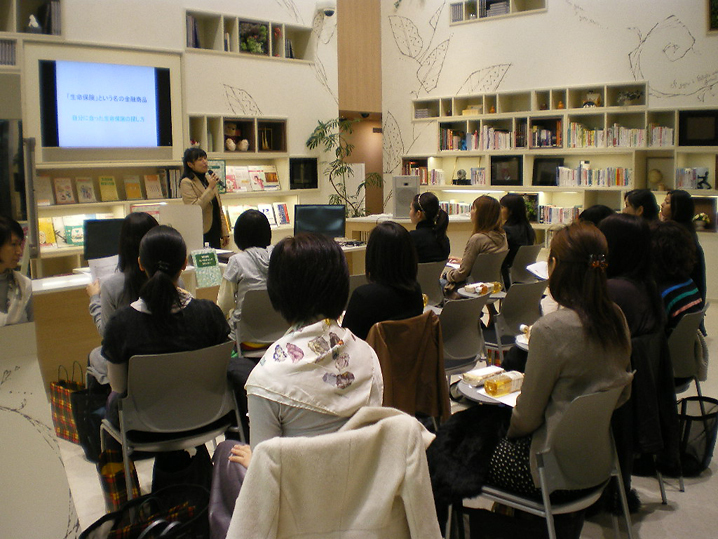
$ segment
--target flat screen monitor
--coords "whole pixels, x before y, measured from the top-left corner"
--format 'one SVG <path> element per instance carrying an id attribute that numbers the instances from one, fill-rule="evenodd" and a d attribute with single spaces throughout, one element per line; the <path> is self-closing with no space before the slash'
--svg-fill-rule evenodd
<path id="1" fill-rule="evenodd" d="M 515 186 L 522 185 L 522 156 L 491 156 L 491 185 L 502 185 Z"/>
<path id="2" fill-rule="evenodd" d="M 39 60 L 39 67 L 42 134 L 42 145 L 47 148 L 155 148 L 172 146 L 171 97 L 170 92 L 170 69 L 157 67 L 56 60 Z"/>
<path id="3" fill-rule="evenodd" d="M 533 175 L 532 184 L 539 186 L 554 186 L 558 185 L 557 174 L 557 168 L 564 165 L 564 158 L 542 158 L 538 157 L 534 159 L 533 168 Z"/>
<path id="4" fill-rule="evenodd" d="M 315 204 L 299 204 L 294 206 L 294 233 L 295 235 L 301 232 L 309 232 L 320 233 L 333 238 L 345 236 L 346 214 L 346 209 L 344 205 Z"/>
<path id="5" fill-rule="evenodd" d="M 84 220 L 84 258 L 88 260 L 113 256 L 119 254 L 119 243 L 120 233 L 124 219 L 108 219 Z"/>

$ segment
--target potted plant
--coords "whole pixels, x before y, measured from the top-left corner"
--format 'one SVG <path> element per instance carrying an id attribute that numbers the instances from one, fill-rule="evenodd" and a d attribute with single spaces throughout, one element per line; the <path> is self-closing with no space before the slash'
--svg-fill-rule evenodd
<path id="1" fill-rule="evenodd" d="M 696 229 L 700 230 L 706 228 L 711 223 L 709 216 L 705 213 L 702 212 L 695 215 L 693 219 L 694 225 Z"/>
<path id="2" fill-rule="evenodd" d="M 267 46 L 268 32 L 267 24 L 248 22 L 240 22 L 240 48 L 241 52 L 246 52 L 254 54 L 268 54 Z"/>
<path id="3" fill-rule="evenodd" d="M 332 152 L 334 158 L 328 162 L 324 171 L 334 191 L 329 197 L 329 204 L 346 205 L 346 213 L 348 217 L 359 217 L 366 214 L 364 203 L 367 186 L 383 187 L 383 178 L 381 174 L 374 172 L 367 174 L 354 193 L 348 192 L 346 182 L 354 173 L 347 160 L 351 155 L 355 147 L 347 140 L 347 136 L 353 133 L 352 125 L 360 120 L 356 119 L 334 118 L 325 122 L 319 121 L 314 130 L 306 142 L 306 146 L 310 149 L 320 147 L 327 153 Z"/>

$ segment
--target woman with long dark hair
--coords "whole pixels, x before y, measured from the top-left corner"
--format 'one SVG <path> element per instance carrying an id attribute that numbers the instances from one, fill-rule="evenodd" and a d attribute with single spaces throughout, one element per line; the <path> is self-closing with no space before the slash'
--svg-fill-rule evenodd
<path id="1" fill-rule="evenodd" d="M 450 268 L 444 271 L 442 278 L 448 281 L 444 291 L 450 294 L 465 282 L 470 274 L 477 256 L 484 253 L 500 253 L 508 250 L 508 244 L 506 234 L 501 225 L 501 207 L 497 200 L 487 195 L 483 195 L 474 200 L 472 204 L 470 216 L 473 227 L 472 235 L 468 240 L 462 259 L 450 258 L 449 262 L 459 264 L 459 268 Z"/>
<path id="2" fill-rule="evenodd" d="M 108 376 L 113 392 L 108 401 L 107 417 L 116 424 L 118 396 L 125 394 L 129 359 L 134 355 L 166 353 L 200 349 L 228 341 L 229 327 L 222 312 L 213 301 L 194 299 L 189 292 L 178 287 L 179 275 L 186 265 L 187 249 L 181 234 L 173 228 L 166 226 L 157 226 L 148 232 L 141 241 L 139 252 L 139 268 L 148 276 L 139 293 L 139 299 L 117 311 L 106 327 L 101 354 L 108 359 Z"/>
<path id="3" fill-rule="evenodd" d="M 654 193 L 649 189 L 635 189 L 626 193 L 624 197 L 625 207 L 624 205 L 623 213 L 639 216 L 649 222 L 657 220 L 659 215 L 659 208 Z"/>
<path id="4" fill-rule="evenodd" d="M 542 317 L 532 327 L 530 347 L 521 394 L 512 413 L 507 436 L 501 440 L 492 457 L 487 483 L 541 499 L 535 454 L 544 448 L 569 403 L 579 396 L 624 384 L 630 379 L 630 337 L 625 319 L 619 307 L 609 299 L 606 273 L 608 249 L 605 238 L 593 224 L 577 222 L 557 232 L 552 239 L 549 256 L 549 290 L 560 306 L 558 310 Z M 629 385 L 619 400 L 619 406 L 628 399 L 631 390 Z"/>
<path id="5" fill-rule="evenodd" d="M 520 195 L 510 193 L 500 199 L 502 225 L 507 237 L 509 251 L 502 265 L 502 273 L 506 288 L 510 287 L 510 277 L 509 272 L 519 247 L 526 245 L 533 245 L 535 242 L 535 232 L 528 219 L 524 198 Z"/>
<path id="6" fill-rule="evenodd" d="M 128 305 L 138 298 L 140 289 L 147 279 L 146 274 L 140 270 L 138 263 L 140 243 L 146 232 L 159 225 L 155 218 L 145 212 L 133 212 L 125 217 L 120 231 L 118 261 L 117 272 L 106 278 L 100 286 L 99 280 L 91 283 L 85 289 L 90 298 L 89 310 L 100 336 L 104 336 L 106 326 L 108 322 L 118 309 Z M 97 347 L 90 352 L 89 359 L 88 372 L 101 384 L 107 384 L 107 360 L 100 354 L 101 347 Z"/>
<path id="7" fill-rule="evenodd" d="M 379 223 L 372 231 L 367 244 L 366 261 L 366 275 L 369 283 L 357 288 L 350 299 L 342 325 L 359 337 L 365 340 L 373 324 L 383 321 L 404 319 L 420 315 L 424 308 L 421 288 L 417 281 L 417 257 L 415 248 L 408 231 L 400 225 L 391 221 Z"/>
<path id="8" fill-rule="evenodd" d="M 409 216 L 416 229 L 409 232 L 416 248 L 419 263 L 444 261 L 448 259 L 450 251 L 450 243 L 447 233 L 449 219 L 448 215 L 440 206 L 438 198 L 432 192 L 425 192 L 420 195 L 416 194 L 411 204 Z"/>
<path id="9" fill-rule="evenodd" d="M 695 214 L 695 207 L 694 202 L 690 194 L 683 190 L 672 190 L 667 193 L 661 207 L 661 219 L 664 221 L 672 220 L 681 225 L 689 234 L 694 245 L 695 255 L 695 264 L 689 275 L 697 287 L 704 302 L 706 298 L 706 276 L 705 257 L 703 249 L 701 245 L 693 222 L 693 218 Z"/>
<path id="10" fill-rule="evenodd" d="M 204 242 L 215 248 L 226 247 L 229 243 L 230 237 L 228 225 L 223 212 L 222 204 L 218 189 L 220 179 L 215 173 L 209 170 L 207 155 L 205 151 L 197 147 L 186 148 L 183 158 L 183 170 L 180 185 L 180 191 L 184 203 L 190 205 L 196 204 L 202 208 L 202 221 Z"/>

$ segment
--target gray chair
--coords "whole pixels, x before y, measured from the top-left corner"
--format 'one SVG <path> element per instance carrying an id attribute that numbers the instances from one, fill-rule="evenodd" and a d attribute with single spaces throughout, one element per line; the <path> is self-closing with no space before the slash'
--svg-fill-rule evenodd
<path id="1" fill-rule="evenodd" d="M 241 425 L 234 394 L 227 377 L 227 367 L 234 344 L 231 340 L 222 344 L 198 350 L 154 355 L 137 355 L 130 358 L 128 368 L 127 395 L 119 401 L 119 429 L 107 420 L 102 420 L 101 429 L 121 443 L 128 498 L 133 498 L 129 463 L 133 451 L 160 452 L 180 450 L 198 446 L 216 438 L 228 429 Z"/>
<path id="2" fill-rule="evenodd" d="M 467 280 L 468 283 L 479 282 L 502 282 L 501 268 L 504 260 L 508 254 L 508 250 L 500 253 L 484 253 L 477 256 Z"/>
<path id="3" fill-rule="evenodd" d="M 523 245 L 519 247 L 509 270 L 510 279 L 510 284 L 519 283 L 532 283 L 538 280 L 536 276 L 527 270 L 527 266 L 536 262 L 538 256 L 543 246 L 541 243 L 534 245 Z M 504 283 L 508 285 L 509 283 Z"/>
<path id="4" fill-rule="evenodd" d="M 418 264 L 417 282 L 419 282 L 422 292 L 428 296 L 428 305 L 439 305 L 444 301 L 443 291 L 439 279 L 446 265 L 446 261 L 440 261 L 438 262 L 428 262 Z"/>
<path id="5" fill-rule="evenodd" d="M 704 318 L 708 305 L 706 304 L 703 309 L 699 312 L 685 314 L 671 333 L 668 339 L 668 344 L 675 378 L 689 378 L 694 381 L 698 396 L 702 396 L 699 380 L 700 365 L 699 356 L 702 352 L 702 348 L 698 338 L 700 325 Z M 677 393 L 685 391 L 690 387 L 690 382 L 675 388 Z"/>
<path id="6" fill-rule="evenodd" d="M 352 295 L 357 288 L 366 284 L 369 282 L 365 274 L 358 274 L 354 275 L 349 275 L 349 292 L 347 300 L 347 305 Z"/>
<path id="7" fill-rule="evenodd" d="M 486 295 L 481 297 L 446 301 L 439 316 L 442 329 L 445 371 L 447 375 L 462 373 L 472 369 L 485 352 L 484 339 L 480 323 L 482 312 L 490 296 Z"/>
<path id="8" fill-rule="evenodd" d="M 520 325 L 532 325 L 541 315 L 540 301 L 548 284 L 547 280 L 533 283 L 518 283 L 510 287 L 501 303 L 501 309 L 494 317 L 494 326 L 484 330 L 487 350 L 495 350 L 500 360 L 503 361 L 504 352 L 514 345 L 515 337 L 520 334 Z"/>
<path id="9" fill-rule="evenodd" d="M 262 356 L 267 347 L 283 336 L 290 326 L 278 311 L 274 310 L 266 289 L 252 289 L 247 291 L 242 304 L 242 312 L 237 330 L 237 336 L 238 346 L 243 356 L 256 358 Z M 251 343 L 258 346 L 258 350 L 242 350 L 240 343 Z"/>
<path id="10" fill-rule="evenodd" d="M 621 505 L 629 539 L 633 538 L 631 521 L 617 454 L 610 427 L 611 417 L 625 384 L 607 390 L 580 396 L 573 400 L 565 412 L 548 443 L 548 449 L 536 454 L 542 501 L 526 497 L 488 485 L 483 486 L 480 497 L 499 503 L 545 518 L 549 537 L 556 539 L 553 515 L 571 513 L 587 508 L 598 500 L 613 476 L 618 482 Z M 563 503 L 552 503 L 549 496 L 554 491 L 569 488 L 590 489 L 578 499 Z M 620 536 L 617 519 L 614 514 L 614 526 L 616 537 Z M 447 539 L 451 530 L 447 523 Z M 449 523 L 452 519 L 450 508 Z"/>

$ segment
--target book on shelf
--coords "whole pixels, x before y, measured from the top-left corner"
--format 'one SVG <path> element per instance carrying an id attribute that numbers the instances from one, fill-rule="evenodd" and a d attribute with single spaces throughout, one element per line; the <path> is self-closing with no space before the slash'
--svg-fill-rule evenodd
<path id="1" fill-rule="evenodd" d="M 196 18 L 192 15 L 188 14 L 186 17 L 187 46 L 187 47 L 192 48 L 199 48 L 201 47 L 199 35 L 198 23 Z"/>
<path id="2" fill-rule="evenodd" d="M 161 204 L 130 204 L 130 213 L 142 212 L 146 213 L 154 217 L 157 222 L 160 223 L 160 212 Z"/>
<path id="3" fill-rule="evenodd" d="M 258 210 L 264 214 L 267 218 L 271 227 L 271 225 L 276 225 L 277 223 L 274 213 L 274 210 L 272 204 L 258 204 L 257 206 Z"/>
<path id="4" fill-rule="evenodd" d="M 488 185 L 487 175 L 485 167 L 472 167 L 470 170 L 470 179 L 472 185 L 484 186 Z"/>
<path id="5" fill-rule="evenodd" d="M 272 203 L 276 219 L 277 224 L 280 225 L 290 224 L 290 220 L 287 203 L 274 202 L 276 203 Z"/>
<path id="6" fill-rule="evenodd" d="M 138 175 L 124 176 L 124 181 L 126 200 L 139 200 L 144 198 L 142 194 L 140 179 Z"/>
<path id="7" fill-rule="evenodd" d="M 228 221 L 231 228 L 234 228 L 234 226 L 238 217 L 247 210 L 252 209 L 257 209 L 257 206 L 245 205 L 232 205 L 228 206 L 225 206 Z"/>
<path id="8" fill-rule="evenodd" d="M 249 175 L 249 170 L 247 166 L 235 166 L 231 165 L 227 167 L 227 172 L 226 170 L 228 186 L 227 191 L 229 192 L 243 192 L 251 190 Z M 231 191 L 230 190 L 230 176 L 231 178 Z"/>
<path id="9" fill-rule="evenodd" d="M 162 187 L 159 174 L 149 174 L 144 176 L 145 191 L 148 199 L 160 199 L 164 198 Z"/>
<path id="10" fill-rule="evenodd" d="M 66 247 L 69 245 L 66 239 L 65 229 L 64 224 L 64 220 L 62 216 L 51 217 L 52 221 L 53 231 L 55 238 L 55 243 L 58 248 Z"/>
<path id="11" fill-rule="evenodd" d="M 264 183 L 265 177 L 264 170 L 262 166 L 248 166 L 248 172 L 250 181 L 251 191 L 264 191 Z"/>
<path id="12" fill-rule="evenodd" d="M 271 165 L 267 165 L 263 167 L 265 176 L 264 181 L 264 190 L 280 190 L 280 184 L 276 169 L 276 167 Z"/>
<path id="13" fill-rule="evenodd" d="M 116 182 L 114 176 L 100 176 L 99 179 L 100 192 L 100 196 L 103 202 L 114 201 L 120 200 L 119 199 Z"/>
<path id="14" fill-rule="evenodd" d="M 35 180 L 35 197 L 37 206 L 49 206 L 54 204 L 54 194 L 51 176 L 37 176 Z"/>
<path id="15" fill-rule="evenodd" d="M 73 204 L 77 202 L 73 191 L 72 180 L 71 178 L 54 178 L 53 182 L 56 204 Z"/>
<path id="16" fill-rule="evenodd" d="M 64 233 L 64 239 L 67 246 L 75 247 L 84 246 L 84 220 L 90 218 L 94 218 L 94 215 L 77 214 L 75 215 L 69 215 L 62 217 L 62 229 Z M 57 234 L 57 227 L 56 229 L 56 236 Z"/>
<path id="17" fill-rule="evenodd" d="M 90 177 L 76 177 L 75 182 L 77 191 L 78 201 L 81 203 L 92 203 L 97 202 L 93 179 Z"/>
<path id="18" fill-rule="evenodd" d="M 41 247 L 46 247 L 57 246 L 55 233 L 52 218 L 46 217 L 38 217 L 38 225 L 39 243 Z"/>
<path id="19" fill-rule="evenodd" d="M 220 286 L 222 275 L 215 249 L 208 248 L 208 249 L 193 250 L 190 253 L 192 264 L 195 268 L 195 275 L 197 284 L 197 288 L 203 288 L 215 286 Z"/>

